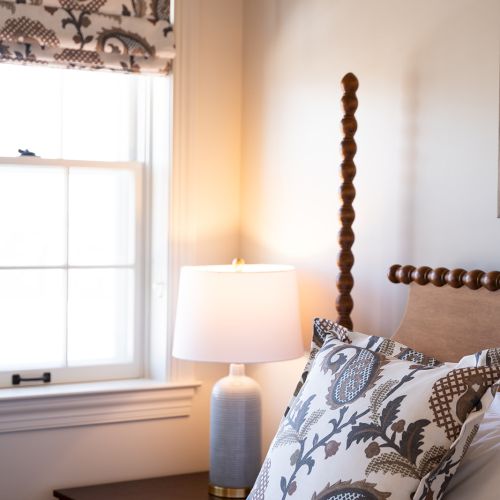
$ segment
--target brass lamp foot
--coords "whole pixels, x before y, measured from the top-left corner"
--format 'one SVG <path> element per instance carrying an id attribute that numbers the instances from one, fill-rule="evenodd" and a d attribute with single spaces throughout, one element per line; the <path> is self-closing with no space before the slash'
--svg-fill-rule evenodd
<path id="1" fill-rule="evenodd" d="M 238 488 L 226 487 L 209 484 L 209 494 L 219 497 L 224 498 L 245 499 L 249 494 L 252 488 Z"/>

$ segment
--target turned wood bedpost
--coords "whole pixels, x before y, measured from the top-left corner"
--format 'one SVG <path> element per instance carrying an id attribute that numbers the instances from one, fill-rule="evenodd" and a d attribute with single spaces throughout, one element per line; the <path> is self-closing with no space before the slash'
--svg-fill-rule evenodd
<path id="1" fill-rule="evenodd" d="M 339 272 L 337 279 L 338 296 L 336 302 L 336 307 L 338 315 L 337 322 L 348 329 L 353 329 L 351 314 L 353 307 L 353 300 L 351 296 L 354 280 L 351 272 L 354 262 L 354 256 L 351 249 L 355 238 L 352 227 L 355 217 L 355 212 L 352 204 L 356 193 L 353 181 L 356 174 L 356 167 L 354 161 L 357 148 L 354 138 L 357 128 L 357 122 L 354 115 L 358 106 L 356 94 L 358 87 L 358 80 L 354 74 L 348 72 L 342 80 L 344 92 L 342 99 L 342 104 L 344 112 L 344 116 L 341 122 L 343 134 L 341 149 L 343 160 L 341 164 L 341 172 L 342 182 L 340 188 L 341 207 L 339 213 L 341 227 L 338 236 L 340 250 L 337 261 Z"/>

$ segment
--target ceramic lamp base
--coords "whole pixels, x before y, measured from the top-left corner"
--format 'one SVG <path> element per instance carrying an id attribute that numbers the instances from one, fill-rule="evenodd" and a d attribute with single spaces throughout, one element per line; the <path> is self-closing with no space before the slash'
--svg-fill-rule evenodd
<path id="1" fill-rule="evenodd" d="M 261 453 L 261 408 L 260 389 L 257 383 L 249 377 L 245 376 L 244 365 L 238 364 L 230 364 L 230 375 L 217 382 L 213 388 L 211 400 L 210 445 L 210 491 L 213 495 L 225 498 L 246 498 L 253 485 L 260 469 Z"/>

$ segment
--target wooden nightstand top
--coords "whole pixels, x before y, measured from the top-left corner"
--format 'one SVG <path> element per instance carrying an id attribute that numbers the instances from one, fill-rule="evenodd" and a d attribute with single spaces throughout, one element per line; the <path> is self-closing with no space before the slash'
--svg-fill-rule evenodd
<path id="1" fill-rule="evenodd" d="M 217 498 L 208 494 L 208 471 L 199 473 L 169 476 L 140 480 L 65 489 L 58 489 L 53 492 L 55 498 L 62 500 L 216 500 Z"/>

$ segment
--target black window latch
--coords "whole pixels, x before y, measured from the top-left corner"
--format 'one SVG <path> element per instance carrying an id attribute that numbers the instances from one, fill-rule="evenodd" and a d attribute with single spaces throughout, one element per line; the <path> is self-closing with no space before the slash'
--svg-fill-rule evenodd
<path id="1" fill-rule="evenodd" d="M 24 149 L 18 149 L 18 151 L 20 154 L 20 156 L 25 156 L 36 157 L 37 155 L 33 152 L 32 152 L 27 149 L 23 150 Z"/>
<path id="2" fill-rule="evenodd" d="M 40 381 L 46 383 L 52 382 L 51 381 L 51 373 L 49 372 L 44 372 L 41 377 L 33 378 L 24 378 L 19 374 L 13 374 L 12 377 L 12 385 L 20 385 L 22 381 L 23 382 L 35 382 Z"/>

